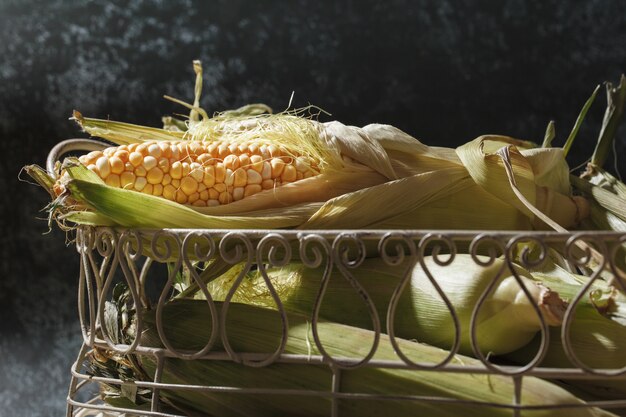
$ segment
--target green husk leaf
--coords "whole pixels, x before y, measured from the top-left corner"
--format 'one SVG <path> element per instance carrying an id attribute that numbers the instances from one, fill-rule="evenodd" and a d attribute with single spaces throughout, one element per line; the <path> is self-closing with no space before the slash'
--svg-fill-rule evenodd
<path id="1" fill-rule="evenodd" d="M 618 194 L 610 191 L 604 187 L 597 185 L 595 185 L 590 182 L 572 175 L 571 180 L 576 189 L 583 193 L 600 206 L 613 215 L 626 222 L 626 198 L 622 197 Z"/>
<path id="2" fill-rule="evenodd" d="M 57 215 L 57 220 L 64 222 L 70 222 L 76 224 L 92 226 L 116 226 L 118 225 L 115 221 L 110 218 L 99 213 L 83 210 L 85 211 L 70 211 L 66 213 Z"/>
<path id="3" fill-rule="evenodd" d="M 342 373 L 341 392 L 362 392 L 392 395 L 420 395 L 463 400 L 471 402 L 486 401 L 509 405 L 514 388 L 510 378 L 498 375 L 454 374 L 387 369 L 368 367 Z M 260 369 L 223 361 L 212 361 L 167 359 L 161 381 L 168 383 L 215 385 L 238 387 L 285 388 L 321 391 L 330 391 L 331 374 L 328 368 L 314 365 L 274 364 Z M 159 393 L 173 404 L 180 403 L 210 415 L 271 416 L 282 415 L 298 415 L 317 416 L 328 415 L 331 403 L 325 397 L 295 396 L 285 398 L 263 395 L 235 395 L 223 392 L 164 390 Z M 235 351 L 269 352 L 274 350 L 281 336 L 281 326 L 276 312 L 247 305 L 231 303 L 226 318 L 229 341 Z M 370 416 L 390 415 L 397 416 L 424 414 L 431 417 L 459 415 L 468 416 L 509 416 L 512 410 L 466 404 L 434 403 L 406 401 L 371 401 L 344 399 L 339 401 L 339 412 L 347 415 Z M 164 330 L 173 346 L 195 349 L 203 346 L 211 331 L 206 301 L 180 300 L 166 305 L 163 311 Z M 322 321 L 317 324 L 326 351 L 335 357 L 360 357 L 368 351 L 374 333 L 347 326 Z M 562 389 L 534 377 L 525 377 L 521 397 L 522 405 L 563 404 L 580 405 L 580 401 Z M 288 314 L 289 336 L 285 348 L 285 354 L 315 355 L 320 354 L 312 344 L 311 324 L 302 315 Z M 400 348 L 425 362 L 439 362 L 446 356 L 447 352 L 421 344 L 398 340 Z M 532 416 L 596 416 L 595 409 L 568 408 L 532 412 Z M 153 311 L 144 316 L 146 327 L 141 336 L 145 345 L 160 346 Z M 396 355 L 384 334 L 374 359 L 397 360 Z M 152 356 L 141 356 L 141 367 L 151 376 L 156 368 Z M 478 363 L 473 359 L 457 355 L 454 360 L 455 364 L 472 366 Z"/>
<path id="4" fill-rule="evenodd" d="M 572 349 L 580 361 L 587 366 L 599 370 L 619 369 L 626 366 L 626 357 L 623 352 L 626 345 L 626 297 L 602 280 L 596 279 L 577 304 L 569 330 L 569 336 Z M 609 399 L 626 399 L 626 380 L 606 377 L 606 379 L 589 381 L 569 380 L 567 383 L 583 391 L 596 395 L 603 393 L 603 397 Z M 532 272 L 534 279 L 551 287 L 570 300 L 576 298 L 585 284 L 589 281 L 588 277 L 570 274 L 580 284 L 568 282 L 557 276 L 540 272 Z M 541 365 L 547 367 L 568 368 L 576 366 L 569 359 L 565 352 L 561 333 L 566 331 L 564 327 L 560 329 L 550 328 L 550 344 Z M 518 363 L 527 363 L 535 354 L 539 347 L 539 341 L 536 337 L 532 342 L 523 348 L 506 356 Z M 569 274 L 566 270 L 562 274 Z"/>
<path id="5" fill-rule="evenodd" d="M 531 275 L 519 266 L 515 266 L 515 271 L 531 294 L 532 300 L 525 296 L 510 270 L 500 258 L 488 267 L 477 266 L 469 255 L 458 254 L 450 265 L 443 267 L 436 264 L 431 256 L 424 258 L 424 264 L 448 298 L 459 319 L 460 354 L 474 355 L 470 339 L 470 318 L 479 298 L 492 282 L 496 282 L 494 290 L 490 293 L 478 314 L 476 333 L 478 345 L 483 353 L 499 355 L 518 349 L 530 341 L 541 328 L 541 322 L 532 304 L 537 304 L 548 325 L 559 326 L 567 305 L 557 294 L 531 280 Z M 345 275 L 337 269 L 332 271 L 323 295 L 320 313 L 321 318 L 370 330 L 374 330 L 372 317 L 368 314 L 364 300 L 371 300 L 382 322 L 382 329 L 386 332 L 385 318 L 394 292 L 407 271 L 411 276 L 402 293 L 394 318 L 396 336 L 429 344 L 445 349 L 451 349 L 455 341 L 454 323 L 447 305 L 430 282 L 422 265 L 408 260 L 396 266 L 389 266 L 379 258 L 369 258 L 350 272 L 366 294 L 362 299 Z M 323 283 L 323 271 L 296 264 L 270 271 L 269 276 L 287 311 L 311 316 Z M 272 308 L 275 304 L 260 275 L 252 272 L 236 293 L 236 300 Z M 222 292 L 219 288 L 229 288 L 238 271 L 234 270 L 211 284 L 210 292 L 220 298 Z"/>
<path id="6" fill-rule="evenodd" d="M 63 163 L 62 169 L 69 175 L 69 177 L 75 180 L 80 180 L 103 185 L 105 184 L 104 180 L 93 171 L 90 170 L 81 163 L 80 163 L 78 159 L 73 157 L 71 158 L 66 158 Z"/>
<path id="7" fill-rule="evenodd" d="M 555 125 L 553 120 L 551 120 L 548 124 L 546 128 L 546 131 L 544 135 L 544 139 L 542 144 L 541 147 L 543 148 L 547 148 L 551 147 L 552 142 L 555 136 Z"/>
<path id="8" fill-rule="evenodd" d="M 180 140 L 184 138 L 184 132 L 180 132 L 126 123 L 100 119 L 83 117 L 81 113 L 75 110 L 71 119 L 76 121 L 84 131 L 94 136 L 106 139 L 119 145 L 123 145 L 150 140 Z"/>
<path id="9" fill-rule="evenodd" d="M 599 84 L 594 90 L 591 96 L 588 98 L 580 112 L 570 133 L 563 147 L 564 155 L 567 155 L 574 141 L 588 111 L 595 99 L 600 88 Z"/>
<path id="10" fill-rule="evenodd" d="M 54 193 L 53 188 L 55 183 L 55 179 L 51 177 L 49 173 L 44 169 L 37 165 L 28 165 L 23 168 L 24 172 L 25 172 L 42 187 L 48 192 L 53 199 L 56 198 L 56 194 Z"/>
<path id="11" fill-rule="evenodd" d="M 623 73 L 617 87 L 613 88 L 612 83 L 606 83 L 607 103 L 607 107 L 604 116 L 603 123 L 596 146 L 592 155 L 590 164 L 599 167 L 603 166 L 607 157 L 611 151 L 613 142 L 615 139 L 619 126 L 622 120 L 626 103 L 626 77 Z"/>
<path id="12" fill-rule="evenodd" d="M 162 198 L 82 180 L 71 180 L 67 185 L 73 198 L 85 204 L 124 227 L 151 228 L 195 228 L 218 229 L 245 229 L 258 228 L 261 223 L 268 228 L 289 228 L 299 225 L 302 221 L 301 215 L 291 216 L 287 213 L 282 214 L 278 212 L 274 215 L 267 215 L 263 217 L 225 216 L 218 217 L 202 214 L 188 207 Z"/>
<path id="13" fill-rule="evenodd" d="M 462 167 L 456 167 L 419 174 L 360 190 L 331 199 L 303 225 L 302 229 L 340 228 L 344 225 L 348 225 L 352 228 L 399 228 L 482 229 L 527 229 L 531 227 L 527 217 L 512 206 L 492 197 L 477 186 Z M 474 204 L 482 209 L 478 210 L 471 209 Z"/>

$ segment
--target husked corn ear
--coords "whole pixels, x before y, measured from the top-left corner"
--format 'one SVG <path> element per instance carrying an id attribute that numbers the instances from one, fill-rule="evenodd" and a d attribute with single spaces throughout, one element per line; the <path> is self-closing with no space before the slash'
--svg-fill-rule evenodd
<path id="1" fill-rule="evenodd" d="M 79 161 L 96 174 L 109 186 L 127 189 L 162 197 L 178 203 L 202 207 L 227 204 L 282 185 L 318 175 L 320 171 L 318 165 L 312 158 L 302 155 L 294 155 L 279 146 L 262 142 L 246 143 L 183 141 L 153 141 L 107 148 L 102 151 L 94 151 L 79 157 Z M 64 188 L 60 185 L 56 187 L 58 195 Z"/>

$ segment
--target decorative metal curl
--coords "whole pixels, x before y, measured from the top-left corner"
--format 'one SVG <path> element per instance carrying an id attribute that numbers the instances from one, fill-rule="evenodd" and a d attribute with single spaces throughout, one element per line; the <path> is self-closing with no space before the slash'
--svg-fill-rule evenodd
<path id="1" fill-rule="evenodd" d="M 269 266 L 282 267 L 288 265 L 292 256 L 291 247 L 288 241 L 282 235 L 275 233 L 269 233 L 261 239 L 257 246 L 256 255 L 258 269 L 271 296 L 278 310 L 281 320 L 281 338 L 276 350 L 263 359 L 256 359 L 252 360 L 239 356 L 240 361 L 245 365 L 253 367 L 261 367 L 266 366 L 276 361 L 284 352 L 288 337 L 288 332 L 289 328 L 287 315 L 283 304 L 278 294 L 267 273 L 266 265 L 263 261 L 266 247 L 269 247 L 267 257 Z M 283 258 L 278 258 L 278 249 L 282 249 L 284 252 Z M 234 288 L 238 287 L 242 280 L 238 280 L 233 286 Z M 223 310 L 225 314 L 226 305 Z M 222 326 L 225 328 L 225 321 Z M 231 298 L 227 297 L 228 301 Z"/>
<path id="2" fill-rule="evenodd" d="M 245 260 L 244 266 L 237 276 L 223 302 L 221 310 L 219 325 L 222 344 L 230 359 L 237 363 L 244 363 L 245 360 L 242 355 L 233 349 L 228 336 L 226 325 L 226 321 L 231 301 L 246 275 L 250 271 L 254 258 L 254 250 L 253 245 L 249 237 L 244 232 L 230 232 L 223 236 L 219 244 L 219 249 L 220 255 L 225 262 L 232 265 L 239 263 Z"/>
<path id="3" fill-rule="evenodd" d="M 429 244 L 433 244 L 430 255 L 437 266 L 448 266 L 453 262 L 456 256 L 457 252 L 456 244 L 449 235 L 447 235 L 436 233 L 427 233 L 420 241 L 418 245 L 418 254 L 420 261 L 424 258 L 426 250 Z M 443 248 L 449 250 L 448 259 L 442 260 L 439 257 Z M 441 242 L 445 243 L 445 246 L 442 246 Z"/>
<path id="4" fill-rule="evenodd" d="M 375 305 L 364 287 L 350 274 L 350 269 L 358 268 L 362 263 L 366 255 L 366 250 L 364 242 L 356 235 L 352 234 L 339 233 L 333 242 L 332 247 L 332 260 L 328 264 L 323 274 L 321 286 L 315 301 L 312 322 L 312 334 L 318 350 L 331 365 L 341 369 L 351 369 L 358 368 L 369 362 L 374 355 L 379 345 L 382 331 L 380 319 Z M 318 327 L 319 315 L 324 296 L 326 292 L 331 275 L 333 262 L 337 264 L 337 268 L 344 278 L 350 283 L 353 288 L 365 303 L 372 322 L 374 334 L 374 339 L 368 353 L 360 360 L 354 363 L 351 363 L 333 358 L 324 347 L 319 332 Z M 349 248 L 345 246 L 351 243 L 357 248 L 357 252 L 353 258 L 349 256 Z"/>
<path id="5" fill-rule="evenodd" d="M 267 254 L 267 263 L 272 266 L 277 267 L 282 267 L 288 265 L 292 257 L 292 249 L 288 239 L 277 233 L 269 233 L 261 239 L 257 246 L 256 257 L 259 263 L 259 269 L 263 263 L 265 248 L 269 247 Z M 282 258 L 279 258 L 279 248 L 284 251 Z"/>
<path id="6" fill-rule="evenodd" d="M 495 373 L 512 376 L 518 376 L 528 372 L 538 365 L 546 355 L 549 342 L 549 328 L 538 306 L 533 300 L 533 298 L 516 269 L 513 258 L 514 249 L 521 243 L 535 238 L 524 235 L 512 237 L 507 243 L 504 249 L 504 253 L 505 259 L 500 268 L 479 298 L 472 312 L 470 323 L 470 342 L 474 353 L 479 360 L 490 370 Z M 507 268 L 530 303 L 540 322 L 540 327 L 541 339 L 539 349 L 537 353 L 526 365 L 509 369 L 501 366 L 495 365 L 489 361 L 480 348 L 477 336 L 478 318 L 480 312 L 487 299 L 493 292 L 498 282 Z M 545 259 L 547 251 L 544 247 L 540 255 L 540 261 L 539 266 Z M 530 259 L 526 259 L 530 264 L 534 263 Z M 492 259 L 490 266 L 494 263 L 496 259 Z"/>
<path id="7" fill-rule="evenodd" d="M 395 232 L 388 232 L 380 240 L 378 246 L 378 251 L 385 264 L 391 266 L 399 266 L 404 262 L 406 255 L 405 246 L 408 250 L 410 258 L 414 258 L 416 256 L 417 250 L 414 240 L 401 233 Z M 387 249 L 391 244 L 391 242 L 395 242 L 393 254 Z"/>
<path id="8" fill-rule="evenodd" d="M 180 250 L 174 266 L 170 270 L 168 276 L 168 280 L 158 302 L 156 312 L 156 325 L 161 341 L 168 350 L 174 355 L 182 359 L 191 360 L 200 358 L 210 352 L 216 342 L 219 332 L 219 325 L 218 312 L 213 299 L 197 272 L 196 268 L 192 261 L 189 257 L 189 253 L 193 253 L 193 259 L 201 261 L 208 261 L 214 257 L 216 250 L 215 245 L 211 237 L 199 232 L 190 232 L 183 238 Z M 189 353 L 178 350 L 172 345 L 167 336 L 163 324 L 163 309 L 167 301 L 168 294 L 173 286 L 176 275 L 180 269 L 182 262 L 203 295 L 209 309 L 211 318 L 211 333 L 205 345 L 197 351 Z M 207 252 L 202 252 L 203 247 L 198 240 L 206 240 L 209 248 Z M 193 244 L 193 251 L 189 249 Z M 177 242 L 181 241 L 177 236 Z M 166 260 L 170 256 L 165 256 Z"/>
<path id="9" fill-rule="evenodd" d="M 447 266 L 452 263 L 456 255 L 456 245 L 450 236 L 446 235 L 429 233 L 422 238 L 417 246 L 416 261 L 410 263 L 401 280 L 393 293 L 387 315 L 387 330 L 391 343 L 399 357 L 408 365 L 416 369 L 431 370 L 442 368 L 453 359 L 459 348 L 461 340 L 461 329 L 458 316 L 454 307 L 451 302 L 434 277 L 425 263 L 425 253 L 426 249 L 430 243 L 437 242 L 432 250 L 431 257 L 435 263 L 440 266 Z M 450 313 L 454 326 L 454 337 L 453 344 L 449 352 L 440 362 L 432 364 L 422 363 L 416 362 L 407 356 L 402 350 L 395 335 L 395 327 L 393 321 L 400 298 L 406 287 L 410 283 L 413 269 L 416 265 L 418 261 L 421 268 Z M 443 260 L 438 258 L 443 247 L 440 242 L 445 242 L 450 253 L 448 259 Z"/>
<path id="10" fill-rule="evenodd" d="M 187 260 L 190 258 L 189 254 L 193 253 L 193 259 L 198 261 L 205 262 L 211 260 L 216 254 L 216 247 L 214 239 L 212 236 L 206 233 L 194 231 L 189 233 L 184 237 L 182 245 L 183 248 L 182 253 L 183 257 Z M 190 252 L 190 246 L 194 249 Z"/>
<path id="11" fill-rule="evenodd" d="M 166 230 L 161 229 L 154 232 L 150 240 L 150 245 L 151 257 L 158 262 L 169 262 L 176 253 L 178 262 L 182 256 L 180 251 L 182 244 L 180 238 L 176 233 Z"/>
<path id="12" fill-rule="evenodd" d="M 516 258 L 515 253 L 517 245 L 525 244 L 522 249 L 517 255 L 517 263 L 528 269 L 533 269 L 542 266 L 548 257 L 548 249 L 544 240 L 535 236 L 527 235 L 522 235 L 515 238 L 516 242 L 515 244 L 508 247 L 509 252 L 507 258 L 512 260 Z M 527 246 L 530 244 L 535 244 L 540 251 L 535 255 L 536 259 L 531 259 L 532 249 Z"/>
<path id="13" fill-rule="evenodd" d="M 140 299 L 138 292 L 138 278 L 135 270 L 130 266 L 131 262 L 126 254 L 125 249 L 130 248 L 130 242 L 134 239 L 141 239 L 138 233 L 129 233 L 123 232 L 118 238 L 114 256 L 105 280 L 99 295 L 98 316 L 101 323 L 105 318 L 106 295 L 109 291 L 117 271 L 117 267 L 120 266 L 132 298 L 132 304 L 136 310 L 136 326 L 137 330 L 133 341 L 130 345 L 116 344 L 111 339 L 106 326 L 101 326 L 101 332 L 105 341 L 110 348 L 121 354 L 128 354 L 133 352 L 139 344 L 140 340 L 139 336 L 143 329 L 142 311 Z"/>
<path id="14" fill-rule="evenodd" d="M 473 262 L 477 265 L 485 267 L 493 265 L 498 258 L 505 253 L 505 245 L 502 239 L 492 235 L 483 233 L 472 239 L 469 248 L 470 255 Z M 489 244 L 486 252 L 482 252 L 480 248 L 486 243 Z"/>
<path id="15" fill-rule="evenodd" d="M 327 262 L 331 252 L 331 246 L 327 240 L 318 234 L 306 234 L 298 233 L 298 239 L 300 243 L 299 250 L 300 259 L 303 265 L 308 268 L 313 269 L 320 267 L 326 256 Z M 309 255 L 308 250 L 310 250 L 313 256 Z"/>
<path id="16" fill-rule="evenodd" d="M 365 245 L 362 239 L 358 236 L 354 234 L 339 233 L 334 240 L 332 245 L 333 255 L 337 263 L 343 265 L 348 268 L 357 268 L 361 265 L 367 254 Z M 353 257 L 350 257 L 350 244 L 352 244 L 357 250 Z"/>
<path id="17" fill-rule="evenodd" d="M 221 238 L 219 245 L 219 251 L 222 259 L 229 264 L 233 265 L 243 261 L 244 259 L 244 255 L 247 255 L 247 261 L 252 263 L 252 258 L 254 251 L 253 245 L 249 237 L 245 233 L 237 232 L 229 232 Z M 232 240 L 234 244 L 233 248 L 228 248 Z"/>
<path id="18" fill-rule="evenodd" d="M 93 232 L 90 233 L 93 238 L 92 245 L 91 247 L 95 248 L 99 255 L 106 258 L 112 256 L 117 246 L 118 240 L 118 235 L 112 228 L 106 227 L 99 228 Z"/>
<path id="19" fill-rule="evenodd" d="M 176 357 L 183 359 L 191 360 L 199 358 L 209 352 L 214 344 L 217 337 L 218 312 L 210 295 L 205 287 L 202 283 L 194 267 L 188 257 L 189 250 L 188 246 L 193 242 L 194 237 L 197 237 L 193 233 L 186 235 L 182 242 L 179 235 L 169 231 L 159 230 L 154 235 L 151 244 L 152 254 L 156 261 L 163 262 L 167 262 L 171 260 L 173 254 L 176 253 L 173 265 L 169 269 L 168 278 L 162 290 L 157 304 L 155 317 L 157 330 L 160 340 L 167 350 Z M 181 269 L 183 262 L 204 295 L 211 314 L 212 326 L 212 331 L 208 341 L 200 350 L 190 353 L 186 351 L 180 350 L 173 346 L 166 333 L 163 323 L 163 314 L 165 306 L 169 298 L 178 273 Z M 159 243 L 163 248 L 159 248 Z"/>
<path id="20" fill-rule="evenodd" d="M 626 253 L 626 234 L 620 237 L 613 245 L 610 252 L 610 257 L 608 260 L 609 268 L 613 276 L 612 284 L 618 288 L 621 292 L 626 294 L 626 270 L 620 268 L 618 264 L 618 256 L 620 256 L 620 250 L 623 251 L 622 256 L 624 256 L 624 263 L 626 263 L 626 255 L 623 254 Z"/>
<path id="21" fill-rule="evenodd" d="M 577 243 L 585 239 L 591 239 L 602 255 L 602 262 L 598 265 L 594 266 L 594 272 L 589 276 L 587 281 L 578 292 L 566 310 L 561 328 L 561 337 L 564 351 L 571 363 L 585 372 L 591 374 L 609 377 L 622 375 L 626 374 L 626 366 L 618 369 L 602 370 L 594 368 L 589 366 L 581 360 L 576 353 L 571 338 L 571 327 L 575 318 L 576 310 L 583 297 L 589 293 L 594 283 L 600 279 L 601 272 L 605 269 L 606 265 L 612 265 L 607 255 L 608 249 L 603 241 L 599 241 L 596 237 L 589 234 L 578 234 L 573 236 L 567 241 L 565 251 L 568 255 L 568 259 L 578 267 L 583 268 L 594 259 L 591 251 L 586 244 L 584 250 Z M 574 259 L 574 247 L 584 251 L 584 255 L 578 258 Z"/>
<path id="22" fill-rule="evenodd" d="M 607 249 L 603 242 L 598 239 L 594 235 L 587 233 L 577 233 L 569 238 L 566 243 L 564 250 L 564 255 L 569 262 L 579 268 L 585 268 L 594 261 L 599 261 L 598 269 L 602 270 L 606 263 L 607 255 Z M 597 259 L 594 255 L 590 241 L 598 248 L 602 259 Z"/>
<path id="23" fill-rule="evenodd" d="M 77 230 L 76 239 L 75 241 L 76 249 L 79 254 L 86 253 L 91 251 L 94 245 L 95 237 L 96 232 L 94 228 L 89 226 L 79 226 Z"/>

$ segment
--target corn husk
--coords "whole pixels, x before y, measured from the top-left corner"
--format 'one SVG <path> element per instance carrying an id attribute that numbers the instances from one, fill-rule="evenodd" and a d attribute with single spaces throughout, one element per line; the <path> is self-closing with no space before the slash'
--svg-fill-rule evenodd
<path id="1" fill-rule="evenodd" d="M 512 193 L 507 174 L 491 153 L 484 153 L 484 149 L 501 147 L 515 149 L 514 140 L 502 137 L 480 138 L 456 150 L 459 155 L 469 155 L 464 161 L 449 150 L 428 147 L 400 131 L 389 126 L 374 125 L 361 129 L 334 122 L 320 127 L 323 131 L 318 137 L 329 146 L 325 151 L 311 151 L 315 158 L 333 155 L 320 175 L 256 194 L 245 199 L 222 206 L 201 208 L 183 207 L 188 214 L 179 216 L 171 203 L 157 197 L 139 195 L 135 192 L 123 192 L 91 179 L 77 180 L 76 174 L 64 185 L 73 200 L 121 225 L 146 228 L 173 227 L 197 227 L 202 224 L 225 228 L 233 224 L 229 219 L 217 225 L 211 216 L 251 218 L 242 228 L 298 227 L 304 229 L 343 228 L 347 225 L 356 228 L 435 228 L 524 230 L 547 227 L 527 206 L 534 205 L 564 227 L 573 227 L 586 210 L 561 192 L 569 187 L 561 174 L 564 167 L 557 162 L 559 153 L 552 150 L 541 152 L 515 151 L 512 161 L 518 181 L 527 192 L 528 202 L 520 202 Z M 287 221 L 262 222 L 257 214 L 262 211 L 266 217 L 292 217 Z M 343 163 L 336 160 L 339 154 L 349 155 L 353 162 Z M 76 161 L 68 161 L 63 169 L 77 171 Z M 293 142 L 292 146 L 301 147 L 306 137 Z M 144 216 L 148 205 L 156 216 Z M 192 216 L 191 210 L 206 217 Z M 75 211 L 71 205 L 64 213 Z M 290 117 L 282 123 L 292 123 Z M 399 204 L 388 205 L 389 200 Z"/>
<path id="2" fill-rule="evenodd" d="M 505 376 L 416 371 L 376 368 L 362 368 L 341 372 L 341 392 L 382 394 L 391 396 L 418 395 L 459 400 L 466 403 L 427 402 L 398 400 L 341 399 L 338 404 L 339 415 L 378 416 L 382 415 L 475 416 L 508 416 L 513 412 L 509 409 L 475 405 L 484 401 L 507 405 L 511 403 L 514 390 L 511 378 Z M 216 361 L 167 359 L 164 364 L 162 382 L 214 386 L 299 389 L 310 391 L 329 391 L 331 387 L 331 373 L 329 367 L 310 364 L 275 364 L 259 368 L 236 364 L 229 361 Z M 331 405 L 328 397 L 310 396 L 239 395 L 227 392 L 193 391 L 161 389 L 158 393 L 168 404 L 194 410 L 200 415 L 241 416 L 265 416 L 288 415 L 325 416 L 329 414 Z M 281 339 L 281 325 L 277 312 L 242 304 L 230 304 L 226 321 L 229 343 L 236 352 L 273 352 Z M 182 300 L 169 303 L 163 309 L 164 331 L 171 343 L 177 348 L 198 349 L 208 340 L 211 329 L 206 302 L 198 300 Z M 361 357 L 367 354 L 373 338 L 372 332 L 343 325 L 320 321 L 318 329 L 327 352 L 334 357 Z M 522 386 L 521 400 L 523 405 L 535 406 L 563 404 L 580 405 L 580 401 L 561 388 L 533 377 L 526 377 Z M 288 314 L 289 329 L 284 353 L 307 355 L 318 355 L 319 351 L 312 344 L 311 325 L 304 316 Z M 426 345 L 400 340 L 399 347 L 426 362 L 439 362 L 447 356 L 446 352 Z M 601 410 L 589 408 L 556 409 L 524 411 L 529 416 L 582 416 L 609 415 Z M 161 346 L 155 327 L 155 312 L 147 312 L 144 322 L 146 326 L 141 335 L 142 343 L 153 346 Z M 374 359 L 397 360 L 397 356 L 383 335 Z M 154 357 L 148 355 L 135 357 L 150 379 L 155 371 Z M 453 362 L 462 366 L 476 365 L 475 360 L 457 355 Z"/>
<path id="3" fill-rule="evenodd" d="M 546 355 L 543 359 L 541 366 L 564 368 L 579 366 L 571 361 L 565 352 L 563 338 L 568 337 L 572 352 L 583 366 L 603 372 L 614 372 L 620 369 L 626 369 L 626 356 L 623 352 L 626 348 L 626 297 L 604 281 L 596 279 L 587 290 L 583 287 L 589 283 L 589 278 L 569 273 L 562 270 L 559 277 L 539 272 L 533 272 L 534 279 L 552 287 L 573 302 L 579 298 L 572 313 L 570 325 L 559 329 L 551 329 L 550 342 Z M 607 378 L 603 380 L 583 381 L 572 380 L 566 382 L 581 391 L 605 399 L 626 399 L 626 379 Z M 522 349 L 506 356 L 520 363 L 526 363 L 533 357 L 539 346 L 539 340 L 535 340 Z"/>
<path id="4" fill-rule="evenodd" d="M 299 227 L 305 229 L 328 228 L 420 228 L 524 230 L 551 227 L 575 227 L 587 212 L 584 202 L 570 199 L 567 167 L 562 150 L 555 148 L 530 149 L 530 143 L 502 136 L 483 136 L 456 149 L 430 147 L 392 126 L 375 124 L 359 128 L 336 122 L 320 123 L 304 116 L 309 108 L 273 114 L 267 106 L 254 105 L 210 116 L 199 106 L 202 89 L 202 64 L 194 60 L 195 87 L 193 104 L 166 97 L 191 109 L 187 121 L 166 120 L 166 130 L 86 117 L 76 111 L 73 117 L 86 132 L 121 145 L 149 140 L 173 140 L 224 141 L 237 144 L 259 140 L 269 141 L 293 155 L 306 154 L 320 169 L 319 175 L 218 207 L 188 208 L 208 217 L 203 220 L 186 212 L 173 225 L 166 220 L 178 215 L 173 207 L 159 199 L 148 199 L 112 192 L 104 185 L 78 181 L 74 178 L 62 185 L 73 198 L 62 201 L 72 200 L 107 219 L 122 225 L 145 228 L 178 227 L 195 227 L 199 224 L 214 224 L 213 216 L 259 217 L 248 221 L 225 221 L 221 227 L 230 227 L 234 223 L 245 228 Z M 73 208 L 54 203 L 55 212 L 67 219 L 82 220 Z M 144 216 L 147 204 L 162 218 L 163 224 L 154 221 L 154 217 Z M 292 216 L 288 222 L 266 221 L 262 217 Z M 292 212 L 295 206 L 301 220 L 297 225 Z M 49 189 L 48 180 L 38 181 Z M 110 203 L 112 198 L 121 198 L 119 203 Z M 257 212 L 272 209 L 261 216 Z"/>
<path id="5" fill-rule="evenodd" d="M 390 314 L 393 318 L 395 336 L 423 342 L 445 349 L 450 349 L 458 342 L 460 354 L 475 355 L 471 342 L 470 322 L 479 300 L 485 294 L 485 299 L 476 316 L 475 333 L 478 349 L 485 355 L 499 355 L 516 350 L 528 343 L 542 328 L 541 315 L 547 326 L 560 326 L 567 305 L 557 293 L 531 279 L 531 275 L 520 267 L 513 264 L 515 275 L 502 259 L 498 259 L 488 267 L 479 266 L 469 255 L 458 254 L 449 266 L 439 266 L 432 257 L 425 257 L 423 265 L 409 259 L 396 266 L 389 266 L 378 258 L 365 259 L 357 269 L 345 271 L 333 270 L 329 277 L 325 277 L 322 268 L 312 269 L 296 265 L 270 271 L 269 277 L 287 310 L 313 317 L 316 302 L 321 299 L 318 317 L 367 329 L 374 329 L 377 320 L 386 332 Z M 276 306 L 260 274 L 251 273 L 246 282 L 242 283 L 235 293 L 235 300 L 269 307 Z M 209 289 L 214 297 L 225 298 L 224 290 L 232 286 L 231 280 L 240 272 L 236 270 L 211 283 Z M 395 311 L 389 309 L 395 291 L 401 291 Z M 528 290 L 529 296 L 525 295 L 515 276 Z M 376 311 L 375 318 L 369 310 L 370 306 Z M 433 284 L 429 275 L 436 281 L 439 291 Z M 458 324 L 453 321 L 453 311 L 458 320 Z M 455 333 L 458 325 L 458 340 Z"/>

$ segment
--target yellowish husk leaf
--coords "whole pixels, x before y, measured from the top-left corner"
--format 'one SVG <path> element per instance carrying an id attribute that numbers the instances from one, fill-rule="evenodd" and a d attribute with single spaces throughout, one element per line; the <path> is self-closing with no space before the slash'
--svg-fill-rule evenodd
<path id="1" fill-rule="evenodd" d="M 363 368 L 358 370 L 342 372 L 341 391 L 393 395 L 415 395 L 510 404 L 514 389 L 511 378 L 495 375 L 455 374 L 372 368 Z M 190 361 L 167 359 L 162 379 L 166 383 L 214 385 L 238 387 L 282 388 L 326 391 L 330 390 L 331 374 L 327 366 L 278 364 L 260 368 L 253 368 L 224 361 Z M 209 415 L 232 416 L 266 416 L 289 415 L 328 416 L 331 402 L 325 397 L 253 395 L 235 395 L 227 393 L 179 390 L 160 390 L 169 401 L 199 410 Z M 242 304 L 230 304 L 226 321 L 228 339 L 236 352 L 272 352 L 280 339 L 280 321 L 276 312 Z M 391 415 L 399 417 L 425 414 L 431 417 L 470 416 L 509 416 L 512 410 L 466 404 L 434 403 L 396 400 L 382 401 L 341 399 L 339 403 L 339 412 L 347 415 L 370 416 Z M 173 345 L 194 349 L 202 346 L 209 337 L 210 321 L 206 302 L 199 300 L 181 300 L 167 304 L 163 311 L 164 330 Z M 373 339 L 373 332 L 328 322 L 319 322 L 318 329 L 326 351 L 334 357 L 359 358 L 366 354 Z M 579 400 L 564 390 L 544 381 L 531 377 L 525 377 L 520 401 L 525 405 L 581 404 Z M 312 342 L 311 325 L 305 317 L 290 313 L 288 319 L 289 327 L 285 353 L 305 355 L 319 354 Z M 399 345 L 403 351 L 428 363 L 436 363 L 446 356 L 446 352 L 426 345 L 400 340 Z M 601 415 L 599 410 L 588 408 L 534 410 L 530 416 L 588 416 Z M 147 327 L 141 334 L 143 344 L 155 346 L 160 344 L 154 325 L 154 313 L 148 312 L 145 321 Z M 398 360 L 396 355 L 384 334 L 374 358 L 385 360 Z M 140 356 L 139 362 L 151 378 L 155 369 L 154 359 L 150 356 Z M 478 364 L 473 359 L 457 355 L 453 363 L 464 366 Z"/>
<path id="2" fill-rule="evenodd" d="M 450 302 L 459 320 L 460 353 L 474 355 L 470 337 L 470 319 L 479 299 L 491 283 L 495 285 L 478 312 L 476 330 L 477 344 L 483 354 L 500 355 L 520 348 L 532 340 L 541 329 L 541 321 L 532 304 L 537 306 L 547 325 L 559 326 L 567 305 L 556 292 L 537 284 L 526 270 L 516 265 L 515 272 L 532 297 L 527 297 L 504 260 L 498 259 L 488 267 L 478 266 L 470 255 L 458 254 L 449 266 L 438 266 L 431 256 L 424 258 L 424 266 L 409 259 L 396 266 L 387 265 L 381 258 L 366 258 L 359 267 L 349 271 L 367 295 L 361 298 L 344 273 L 335 268 L 328 279 L 328 286 L 322 296 L 320 317 L 326 319 L 367 329 L 374 329 L 373 319 L 367 311 L 365 299 L 371 300 L 376 308 L 384 332 L 392 295 L 407 272 L 410 276 L 394 314 L 395 334 L 400 337 L 427 343 L 445 349 L 451 349 L 455 341 L 455 327 L 451 312 L 428 278 L 427 273 L 432 275 Z M 271 270 L 269 276 L 287 310 L 311 316 L 323 283 L 323 271 L 295 264 L 287 267 Z M 238 289 L 235 296 L 237 301 L 271 307 L 275 305 L 260 274 L 249 277 Z M 211 294 L 220 298 L 220 288 L 230 288 L 238 270 L 234 270 L 209 285 Z"/>

